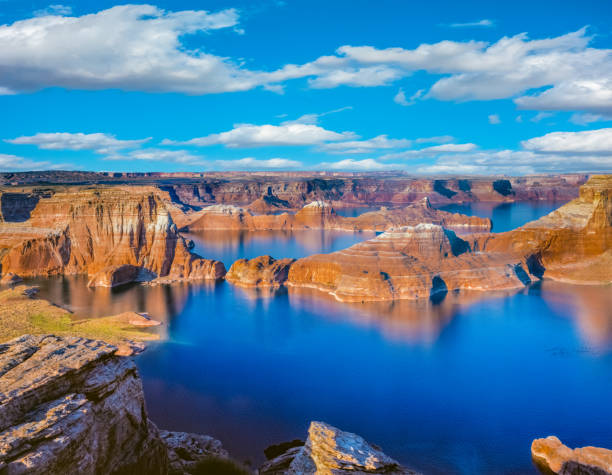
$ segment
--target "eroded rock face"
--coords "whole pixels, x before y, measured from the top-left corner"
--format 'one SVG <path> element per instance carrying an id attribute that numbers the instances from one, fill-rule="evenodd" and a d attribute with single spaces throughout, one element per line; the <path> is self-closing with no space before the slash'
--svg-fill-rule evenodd
<path id="1" fill-rule="evenodd" d="M 289 474 L 293 475 L 304 474 L 332 475 L 347 473 L 382 473 L 395 475 L 416 473 L 401 466 L 398 462 L 391 458 L 356 434 L 342 431 L 325 423 L 313 421 L 310 425 L 308 432 L 308 437 L 304 446 L 291 448 L 284 454 L 266 463 L 260 470 L 260 474 L 271 475 Z"/>
<path id="2" fill-rule="evenodd" d="M 157 190 L 149 187 L 118 187 L 80 188 L 60 190 L 40 199 L 26 221 L 21 223 L 0 223 L 0 262 L 2 274 L 12 272 L 25 276 L 60 274 L 87 274 L 93 277 L 91 285 L 113 286 L 136 280 L 146 274 L 150 277 L 169 277 L 175 280 L 184 279 L 216 279 L 223 275 L 225 270 L 222 263 L 203 259 L 189 251 L 187 244 L 176 228 Z"/>
<path id="3" fill-rule="evenodd" d="M 428 298 L 436 294 L 458 289 L 473 290 L 504 290 L 523 287 L 530 279 L 521 261 L 505 253 L 492 253 L 486 254 L 472 252 L 469 243 L 458 237 L 454 232 L 440 226 L 431 224 L 420 224 L 413 227 L 405 227 L 385 232 L 375 238 L 334 253 L 311 256 L 297 260 L 291 267 L 287 284 L 296 287 L 313 287 L 330 293 L 342 301 L 366 301 Z"/>
<path id="4" fill-rule="evenodd" d="M 11 285 L 19 283 L 23 281 L 23 279 L 18 275 L 11 272 L 7 272 L 9 273 L 3 275 L 0 279 L 0 284 Z"/>
<path id="5" fill-rule="evenodd" d="M 464 231 L 491 231 L 491 220 L 484 218 L 467 216 L 438 210 L 432 207 L 428 199 L 424 198 L 420 201 L 403 208 L 393 209 L 382 208 L 381 210 L 365 213 L 357 217 L 344 217 L 337 214 L 330 203 L 322 201 L 315 201 L 306 205 L 295 214 L 285 213 L 274 215 L 254 215 L 249 211 L 233 205 L 213 205 L 205 208 L 194 216 L 194 221 L 187 227 L 191 230 L 261 230 L 282 230 L 325 229 L 355 231 L 369 230 L 376 231 L 384 231 L 394 227 L 413 226 L 422 223 L 430 223 Z"/>
<path id="6" fill-rule="evenodd" d="M 277 260 L 268 255 L 250 259 L 240 259 L 232 265 L 226 276 L 226 280 L 234 284 L 250 287 L 277 287 L 283 284 L 288 278 L 289 270 L 295 259 L 286 258 Z"/>
<path id="7" fill-rule="evenodd" d="M 573 283 L 589 283 L 596 284 L 612 282 L 612 175 L 592 176 L 580 189 L 579 197 L 548 215 L 512 231 L 476 238 L 475 247 L 486 252 L 498 252 L 502 250 L 529 260 L 532 272 L 551 279 Z"/>
<path id="8" fill-rule="evenodd" d="M 52 474 L 78 473 L 83 474 L 109 473 L 138 474 L 167 474 L 167 451 L 156 427 L 147 419 L 141 382 L 132 359 L 115 356 L 116 347 L 103 342 L 74 337 L 58 337 L 50 335 L 27 335 L 0 345 L 0 470 L 7 473 Z"/>
<path id="9" fill-rule="evenodd" d="M 608 475 L 612 474 L 612 450 L 589 446 L 581 448 L 572 449 L 566 446 L 555 436 L 548 436 L 550 437 L 534 440 L 531 447 L 532 456 L 534 461 L 543 473 L 551 473 L 563 475 Z"/>

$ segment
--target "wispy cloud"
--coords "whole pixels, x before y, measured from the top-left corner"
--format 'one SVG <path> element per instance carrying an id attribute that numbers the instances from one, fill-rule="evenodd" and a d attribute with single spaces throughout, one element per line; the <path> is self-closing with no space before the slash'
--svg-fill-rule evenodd
<path id="1" fill-rule="evenodd" d="M 45 8 L 34 11 L 34 16 L 38 17 L 47 16 L 64 16 L 71 15 L 73 10 L 71 6 L 68 6 L 60 4 L 52 4 Z"/>
<path id="2" fill-rule="evenodd" d="M 495 23 L 489 19 L 482 19 L 482 20 L 467 22 L 460 22 L 447 24 L 442 26 L 447 26 L 453 28 L 460 28 L 483 27 L 493 27 Z"/>
<path id="3" fill-rule="evenodd" d="M 38 133 L 32 136 L 23 136 L 12 139 L 5 139 L 4 141 L 11 144 L 22 145 L 36 145 L 39 149 L 52 150 L 70 150 L 74 151 L 83 150 L 92 150 L 97 153 L 104 154 L 122 149 L 138 147 L 143 144 L 151 140 L 151 137 L 135 140 L 119 140 L 114 135 L 103 133 L 93 133 L 91 134 L 58 132 L 60 133 Z"/>
<path id="4" fill-rule="evenodd" d="M 215 165 L 221 168 L 231 170 L 263 170 L 270 169 L 279 170 L 294 169 L 304 167 L 301 162 L 284 158 L 258 159 L 250 157 L 232 160 L 215 160 Z"/>
<path id="5" fill-rule="evenodd" d="M 498 114 L 492 114 L 488 116 L 488 119 L 489 123 L 494 125 L 502 123 L 501 122 L 501 120 Z"/>

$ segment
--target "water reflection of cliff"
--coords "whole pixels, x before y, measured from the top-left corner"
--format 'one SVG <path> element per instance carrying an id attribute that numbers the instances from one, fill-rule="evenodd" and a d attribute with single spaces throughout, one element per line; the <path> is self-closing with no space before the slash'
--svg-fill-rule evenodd
<path id="1" fill-rule="evenodd" d="M 164 337 L 168 323 L 183 311 L 189 297 L 204 285 L 216 285 L 212 283 L 201 282 L 197 286 L 187 283 L 178 283 L 171 285 L 160 285 L 152 286 L 136 284 L 124 286 L 114 289 L 100 287 L 92 288 L 87 286 L 87 276 L 65 276 L 27 280 L 27 283 L 39 286 L 39 297 L 48 300 L 73 312 L 77 318 L 100 317 L 118 314 L 126 311 L 145 312 L 155 319 L 166 323 L 160 328 L 161 336 Z"/>
<path id="2" fill-rule="evenodd" d="M 194 251 L 204 257 L 218 259 L 222 261 L 229 267 L 237 257 L 251 258 L 267 254 L 277 257 L 289 257 L 298 258 L 317 253 L 326 253 L 348 247 L 358 242 L 369 239 L 375 236 L 375 232 L 355 232 L 328 230 L 270 231 L 220 230 L 205 230 L 200 232 L 182 233 L 186 238 L 194 241 L 195 246 Z"/>
<path id="3" fill-rule="evenodd" d="M 433 343 L 444 329 L 461 310 L 473 304 L 486 298 L 500 298 L 512 294 L 508 292 L 491 293 L 473 292 L 449 293 L 437 303 L 427 300 L 402 300 L 378 302 L 354 303 L 338 302 L 332 297 L 316 290 L 295 288 L 290 288 L 289 292 L 291 305 L 305 309 L 332 319 L 346 319 L 352 324 L 378 329 L 388 340 L 412 343 Z"/>
<path id="4" fill-rule="evenodd" d="M 605 349 L 612 346 L 612 286 L 602 286 L 574 285 L 545 280 L 530 290 L 530 292 L 538 294 L 553 308 L 561 314 L 568 314 L 574 321 L 577 328 L 585 342 L 599 349 Z"/>

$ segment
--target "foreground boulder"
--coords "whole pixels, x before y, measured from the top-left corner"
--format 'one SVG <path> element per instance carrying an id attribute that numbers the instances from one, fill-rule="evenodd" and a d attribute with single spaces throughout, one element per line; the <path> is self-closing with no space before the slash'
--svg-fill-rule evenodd
<path id="1" fill-rule="evenodd" d="M 166 447 L 155 425 L 147 419 L 142 386 L 132 359 L 116 356 L 117 348 L 104 342 L 75 337 L 58 337 L 50 335 L 26 335 L 0 345 L 0 473 L 63 474 L 69 473 L 90 474 L 101 473 L 166 474 L 168 464 Z"/>
<path id="2" fill-rule="evenodd" d="M 383 473 L 392 475 L 409 474 L 416 473 L 401 466 L 398 462 L 391 458 L 356 434 L 342 431 L 325 423 L 313 421 L 310 425 L 306 442 L 302 447 L 293 447 L 283 454 L 267 462 L 260 470 L 260 475 L 303 474 L 312 474 L 331 475 L 347 473 Z"/>
<path id="3" fill-rule="evenodd" d="M 228 453 L 222 446 L 221 442 L 211 436 L 190 433 L 169 431 L 160 431 L 160 435 L 168 450 L 169 468 L 170 475 L 179 475 L 188 474 L 197 468 L 198 463 L 211 458 L 224 459 L 228 459 Z"/>
<path id="4" fill-rule="evenodd" d="M 556 436 L 548 436 L 550 437 L 534 440 L 531 447 L 532 457 L 535 463 L 543 473 L 551 473 L 563 475 L 607 475 L 612 474 L 612 450 L 589 446 L 581 448 L 572 449 L 566 446 Z"/>

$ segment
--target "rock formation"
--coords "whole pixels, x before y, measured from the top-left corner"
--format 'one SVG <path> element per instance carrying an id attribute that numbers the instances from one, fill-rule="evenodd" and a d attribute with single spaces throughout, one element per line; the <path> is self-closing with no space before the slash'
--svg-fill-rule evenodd
<path id="1" fill-rule="evenodd" d="M 532 274 L 556 280 L 574 283 L 592 283 L 596 284 L 612 282 L 612 175 L 592 176 L 587 183 L 581 186 L 579 197 L 546 216 L 525 225 L 515 230 L 504 233 L 481 236 L 475 239 L 474 247 L 485 252 L 509 252 L 527 260 Z"/>
<path id="2" fill-rule="evenodd" d="M 612 282 L 612 176 L 593 176 L 581 188 L 579 197 L 545 217 L 512 231 L 496 234 L 481 234 L 459 238 L 451 231 L 439 225 L 427 224 L 394 229 L 344 250 L 325 255 L 317 255 L 297 260 L 291 267 L 287 284 L 296 287 L 310 287 L 328 292 L 343 301 L 361 301 L 423 298 L 453 290 L 504 290 L 521 287 L 541 277 L 572 282 L 601 284 Z"/>
<path id="3" fill-rule="evenodd" d="M 167 469 L 167 451 L 157 429 L 147 418 L 141 384 L 135 365 L 131 359 L 115 356 L 116 348 L 106 343 L 75 337 L 59 337 L 48 335 L 26 335 L 0 345 L 0 470 L 4 473 L 54 474 L 77 473 L 86 474 L 103 473 L 164 474 Z"/>
<path id="4" fill-rule="evenodd" d="M 1 276 L 0 279 L 0 284 L 11 285 L 13 285 L 22 282 L 23 280 L 20 276 L 11 272 L 9 272 Z"/>
<path id="5" fill-rule="evenodd" d="M 190 433 L 167 431 L 161 430 L 160 435 L 168 450 L 169 470 L 169 475 L 189 475 L 198 463 L 211 457 L 226 459 L 230 456 L 219 441 L 210 436 Z"/>
<path id="6" fill-rule="evenodd" d="M 234 284 L 250 287 L 278 287 L 284 283 L 287 279 L 291 265 L 296 260 L 287 258 L 277 260 L 268 255 L 250 259 L 239 259 L 232 265 L 226 276 L 227 281 Z"/>
<path id="7" fill-rule="evenodd" d="M 355 231 L 384 231 L 393 227 L 415 225 L 422 223 L 432 223 L 463 231 L 490 231 L 492 222 L 487 218 L 473 217 L 442 211 L 432 208 L 428 199 L 424 198 L 420 202 L 409 205 L 403 208 L 390 210 L 386 208 L 376 211 L 365 213 L 356 217 L 344 217 L 337 214 L 330 203 L 322 201 L 311 202 L 294 214 L 286 213 L 275 215 L 253 215 L 248 210 L 231 205 L 212 205 L 192 215 L 193 221 L 188 225 L 189 231 L 206 230 L 282 230 L 325 229 Z"/>
<path id="8" fill-rule="evenodd" d="M 61 274 L 87 274 L 92 277 L 91 285 L 113 286 L 135 280 L 162 277 L 173 280 L 192 279 L 218 279 L 226 273 L 222 263 L 204 259 L 190 252 L 185 241 L 178 232 L 157 190 L 146 187 L 111 187 L 60 189 L 41 197 L 26 221 L 0 223 L 0 269 L 3 275 L 12 272 L 25 276 Z"/>
<path id="9" fill-rule="evenodd" d="M 416 473 L 407 469 L 356 434 L 342 431 L 325 423 L 315 421 L 310 424 L 308 435 L 305 445 L 291 448 L 285 453 L 267 462 L 259 471 L 260 475 L 288 475 L 309 474 L 332 475 L 347 473 L 383 473 L 392 475 L 411 474 Z"/>
<path id="10" fill-rule="evenodd" d="M 541 439 L 535 439 L 532 444 L 531 449 L 532 457 L 536 465 L 540 468 L 543 473 L 551 473 L 563 475 L 608 475 L 612 474 L 612 450 L 589 446 L 581 448 L 572 449 L 566 446 L 555 436 L 551 436 Z"/>
<path id="11" fill-rule="evenodd" d="M 473 252 L 468 242 L 461 239 L 453 232 L 438 225 L 420 224 L 413 227 L 405 227 L 385 232 L 375 238 L 334 253 L 310 256 L 296 261 L 291 267 L 287 285 L 299 287 L 313 287 L 330 293 L 342 301 L 365 301 L 428 298 L 436 294 L 458 289 L 473 290 L 503 290 L 522 287 L 530 280 L 524 267 L 520 260 L 504 253 L 493 253 L 485 254 Z"/>

